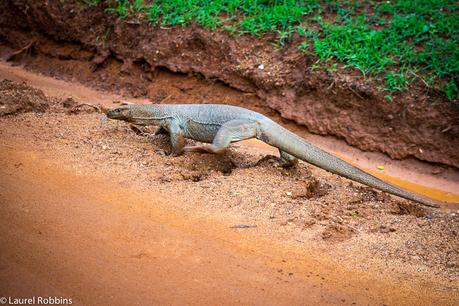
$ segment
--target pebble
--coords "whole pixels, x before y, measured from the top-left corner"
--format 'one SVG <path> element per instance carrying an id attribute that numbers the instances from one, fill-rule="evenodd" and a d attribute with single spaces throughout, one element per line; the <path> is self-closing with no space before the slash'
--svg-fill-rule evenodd
<path id="1" fill-rule="evenodd" d="M 379 229 L 380 232 L 383 233 L 395 232 L 395 229 L 387 226 L 385 225 L 381 225 Z"/>
<path id="2" fill-rule="evenodd" d="M 453 268 L 457 265 L 453 262 L 450 261 L 446 263 L 446 267 L 449 268 Z"/>
<path id="3" fill-rule="evenodd" d="M 425 220 L 422 220 L 418 221 L 418 226 L 423 227 L 423 226 L 427 226 L 429 225 L 429 221 L 424 219 Z"/>

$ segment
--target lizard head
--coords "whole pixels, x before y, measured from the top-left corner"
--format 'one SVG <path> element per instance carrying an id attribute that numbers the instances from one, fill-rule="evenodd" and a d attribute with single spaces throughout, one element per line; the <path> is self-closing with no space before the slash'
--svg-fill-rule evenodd
<path id="1" fill-rule="evenodd" d="M 106 114 L 108 118 L 113 119 L 119 120 L 130 121 L 129 119 L 132 117 L 131 110 L 128 104 L 114 109 L 109 110 Z"/>
<path id="2" fill-rule="evenodd" d="M 151 125 L 154 121 L 156 119 L 155 112 L 153 105 L 148 105 L 131 104 L 127 105 L 124 105 L 114 109 L 109 110 L 106 114 L 107 117 L 111 119 L 122 120 L 131 123 L 141 125 Z"/>

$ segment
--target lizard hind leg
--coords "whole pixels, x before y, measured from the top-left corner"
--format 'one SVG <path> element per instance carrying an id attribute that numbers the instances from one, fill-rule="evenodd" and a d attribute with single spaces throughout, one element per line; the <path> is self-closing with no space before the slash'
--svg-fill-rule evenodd
<path id="1" fill-rule="evenodd" d="M 280 159 L 280 166 L 286 168 L 288 168 L 294 166 L 298 164 L 298 159 L 292 155 L 286 152 L 279 149 L 280 156 L 279 161 Z"/>
<path id="2" fill-rule="evenodd" d="M 239 141 L 256 137 L 257 133 L 258 124 L 256 122 L 247 120 L 232 120 L 223 124 L 218 131 L 213 140 L 212 144 L 206 144 L 194 146 L 189 146 L 184 148 L 185 151 L 196 151 L 212 153 L 217 154 L 223 154 L 232 141 L 233 142 Z"/>

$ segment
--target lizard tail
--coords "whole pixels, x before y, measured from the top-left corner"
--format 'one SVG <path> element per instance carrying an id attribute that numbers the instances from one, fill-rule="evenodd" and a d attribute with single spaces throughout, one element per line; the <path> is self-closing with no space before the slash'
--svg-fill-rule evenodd
<path id="1" fill-rule="evenodd" d="M 439 208 L 439 206 L 435 201 L 407 191 L 396 186 L 390 184 L 352 165 L 341 159 L 336 157 L 313 145 L 297 135 L 280 126 L 273 122 L 270 122 L 266 125 L 262 126 L 262 131 L 260 139 L 296 157 L 297 158 L 312 164 L 330 172 L 337 174 L 366 185 L 389 193 L 400 197 L 414 201 L 426 206 Z"/>

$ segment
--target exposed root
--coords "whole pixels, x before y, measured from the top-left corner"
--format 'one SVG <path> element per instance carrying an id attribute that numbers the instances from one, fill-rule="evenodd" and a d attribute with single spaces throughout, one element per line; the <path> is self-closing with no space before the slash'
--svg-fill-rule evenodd
<path id="1" fill-rule="evenodd" d="M 82 107 L 86 106 L 94 109 L 98 112 L 100 113 L 104 113 L 104 110 L 100 107 L 96 105 L 94 105 L 87 103 L 82 103 L 75 106 L 68 111 L 68 113 L 75 114 L 80 113 L 82 108 Z"/>
<path id="2" fill-rule="evenodd" d="M 24 52 L 30 54 L 34 45 L 37 41 L 36 39 L 32 39 L 27 45 L 20 49 L 11 53 L 11 54 L 7 56 L 6 61 L 8 61 L 13 60 L 14 57 Z"/>

